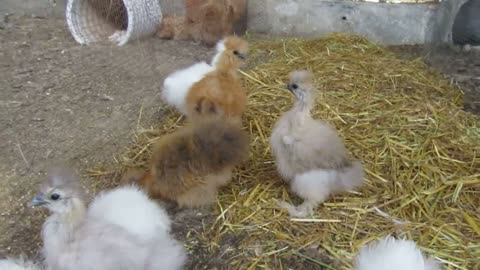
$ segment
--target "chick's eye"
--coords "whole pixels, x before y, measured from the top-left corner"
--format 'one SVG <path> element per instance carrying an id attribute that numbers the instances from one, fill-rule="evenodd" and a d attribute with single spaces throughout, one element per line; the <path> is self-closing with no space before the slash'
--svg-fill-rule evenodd
<path id="1" fill-rule="evenodd" d="M 235 50 L 232 52 L 236 55 L 238 55 L 240 53 L 236 50 Z"/>
<path id="2" fill-rule="evenodd" d="M 292 84 L 291 86 L 293 89 L 297 89 L 298 87 L 298 85 L 297 84 Z"/>
<path id="3" fill-rule="evenodd" d="M 51 195 L 50 194 L 50 199 L 54 200 L 58 200 L 60 197 L 60 195 L 55 193 Z"/>

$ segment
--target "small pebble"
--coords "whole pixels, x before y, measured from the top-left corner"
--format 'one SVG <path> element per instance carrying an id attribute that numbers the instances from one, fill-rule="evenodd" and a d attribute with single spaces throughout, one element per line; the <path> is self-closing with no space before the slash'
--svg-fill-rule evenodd
<path id="1" fill-rule="evenodd" d="M 108 101 L 112 101 L 115 99 L 112 97 L 104 94 L 101 98 L 101 100 Z"/>

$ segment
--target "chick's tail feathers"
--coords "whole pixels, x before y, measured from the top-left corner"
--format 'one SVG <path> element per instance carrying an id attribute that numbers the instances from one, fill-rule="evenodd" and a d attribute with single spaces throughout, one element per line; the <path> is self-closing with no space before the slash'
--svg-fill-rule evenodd
<path id="1" fill-rule="evenodd" d="M 165 237 L 160 237 L 155 238 L 155 245 L 152 250 L 149 260 L 148 260 L 144 269 L 147 270 L 179 270 L 184 269 L 184 266 L 187 259 L 187 252 L 184 246 L 179 242 L 170 236 Z"/>
<path id="2" fill-rule="evenodd" d="M 336 170 L 337 175 L 337 179 L 334 183 L 333 191 L 336 192 L 346 191 L 350 191 L 355 189 L 363 184 L 364 173 L 363 166 L 360 161 L 355 160 L 350 163 L 350 164 L 346 166 Z"/>
<path id="3" fill-rule="evenodd" d="M 440 270 L 440 264 L 434 259 L 425 257 L 417 246 L 415 242 L 407 240 L 396 239 L 389 236 L 373 243 L 367 245 L 361 248 L 355 260 L 355 270 L 382 270 L 386 269 L 395 270 Z"/>
<path id="4" fill-rule="evenodd" d="M 207 74 L 215 69 L 210 65 L 205 62 L 199 62 L 186 68 L 182 69 L 176 71 L 171 74 L 164 80 L 162 89 L 161 94 L 163 101 L 179 110 L 182 114 L 186 114 L 186 108 L 185 106 L 186 98 L 192 86 L 203 78 Z"/>
<path id="5" fill-rule="evenodd" d="M 157 235 L 168 235 L 171 225 L 171 221 L 166 211 L 148 197 L 146 193 L 140 189 L 135 185 L 128 185 L 115 188 L 115 189 L 100 193 L 92 202 L 88 210 L 88 216 L 100 220 L 119 226 L 143 240 L 148 241 Z"/>
<path id="6" fill-rule="evenodd" d="M 363 168 L 361 162 L 355 161 L 344 167 L 337 169 L 322 169 L 309 171 L 305 173 L 297 175 L 292 182 L 292 190 L 298 195 L 306 200 L 313 202 L 320 203 L 327 199 L 332 194 L 336 192 L 350 191 L 361 185 L 363 181 Z"/>
<path id="7" fill-rule="evenodd" d="M 294 206 L 285 202 L 279 202 L 280 207 L 287 209 L 291 216 L 301 217 L 305 217 L 312 214 L 315 207 L 327 199 L 333 193 L 353 190 L 361 185 L 363 181 L 363 165 L 358 161 L 353 161 L 344 167 L 336 169 L 320 169 L 309 171 L 305 173 L 296 175 L 291 184 L 292 191 L 299 196 L 304 199 L 304 203 L 299 206 Z"/>

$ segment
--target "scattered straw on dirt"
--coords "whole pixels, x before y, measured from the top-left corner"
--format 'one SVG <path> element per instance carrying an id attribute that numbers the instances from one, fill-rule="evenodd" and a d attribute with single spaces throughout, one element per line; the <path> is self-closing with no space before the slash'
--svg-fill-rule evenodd
<path id="1" fill-rule="evenodd" d="M 462 92 L 448 84 L 440 75 L 428 69 L 420 60 L 412 61 L 398 60 L 394 54 L 359 37 L 340 35 L 333 35 L 322 39 L 304 40 L 296 39 L 252 42 L 252 57 L 262 55 L 262 63 L 243 73 L 245 85 L 248 90 L 249 108 L 243 121 L 251 136 L 250 159 L 237 173 L 231 185 L 222 190 L 216 209 L 218 216 L 212 228 L 194 235 L 213 251 L 217 248 L 222 237 L 230 234 L 245 235 L 231 259 L 230 269 L 282 269 L 282 258 L 288 255 L 296 254 L 328 269 L 348 269 L 358 248 L 369 241 L 390 234 L 414 239 L 424 251 L 444 262 L 448 269 L 479 269 L 480 245 L 480 143 L 480 130 L 479 119 L 461 110 Z M 315 73 L 320 93 L 313 117 L 326 119 L 336 126 L 353 155 L 363 161 L 366 172 L 367 184 L 357 192 L 345 193 L 332 197 L 322 205 L 310 219 L 290 219 L 287 213 L 276 206 L 276 199 L 299 201 L 278 176 L 270 151 L 268 139 L 274 123 L 282 113 L 291 107 L 293 98 L 283 87 L 291 70 L 308 68 Z M 124 167 L 144 166 L 149 158 L 150 145 L 161 135 L 183 125 L 180 116 L 172 111 L 161 126 L 138 133 L 136 145 L 117 161 Z M 328 254 L 329 263 L 299 252 L 304 247 L 317 248 L 319 253 Z"/>

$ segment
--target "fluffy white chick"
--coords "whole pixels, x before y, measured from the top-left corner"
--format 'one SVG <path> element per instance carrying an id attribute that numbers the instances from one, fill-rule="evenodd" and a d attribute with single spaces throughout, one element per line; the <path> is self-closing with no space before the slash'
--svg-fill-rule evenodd
<path id="1" fill-rule="evenodd" d="M 186 253 L 184 247 L 166 233 L 164 228 L 168 227 L 169 221 L 155 227 L 160 231 L 152 235 L 150 226 L 154 227 L 156 225 L 134 224 L 140 222 L 159 221 L 152 217 L 141 217 L 142 213 L 152 215 L 159 214 L 164 215 L 163 211 L 159 210 L 148 204 L 144 205 L 145 209 L 138 209 L 139 213 L 132 216 L 119 217 L 120 211 L 114 207 L 124 207 L 125 203 L 116 206 L 104 207 L 111 197 L 110 203 L 118 203 L 118 195 L 127 194 L 125 200 L 132 199 L 137 203 L 141 201 L 142 196 L 134 195 L 135 189 L 122 188 L 111 191 L 113 196 L 109 196 L 108 192 L 103 194 L 94 210 L 90 212 L 87 208 L 83 200 L 81 191 L 75 178 L 69 170 L 61 169 L 52 172 L 40 192 L 32 201 L 32 205 L 45 206 L 51 214 L 42 226 L 43 252 L 47 269 L 54 270 L 92 270 L 96 269 L 109 270 L 119 269 L 132 270 L 173 270 L 182 269 L 186 258 Z M 101 207 L 106 210 L 114 211 L 113 215 L 105 212 L 106 217 L 98 217 Z M 137 230 L 144 227 L 148 232 L 143 234 Z M 132 214 L 132 209 L 126 209 L 125 215 Z M 160 216 L 160 222 L 164 221 L 165 216 Z M 155 210 L 148 213 L 148 209 Z M 146 238 L 147 234 L 150 238 Z"/>
<path id="2" fill-rule="evenodd" d="M 184 69 L 178 70 L 169 75 L 164 81 L 163 85 L 162 96 L 165 102 L 169 105 L 174 107 L 183 114 L 187 114 L 185 100 L 188 93 L 193 84 L 199 81 L 208 73 L 214 70 L 214 67 L 205 62 L 202 61 Z"/>
<path id="3" fill-rule="evenodd" d="M 387 269 L 392 270 L 440 270 L 440 264 L 433 258 L 428 258 L 422 254 L 415 242 L 408 240 L 396 239 L 390 236 L 389 236 L 369 244 L 361 248 L 355 260 L 355 270 L 383 270 Z"/>
<path id="4" fill-rule="evenodd" d="M 120 226 L 132 233 L 145 240 L 151 239 L 160 233 L 169 234 L 171 226 L 171 221 L 166 211 L 153 201 L 141 190 L 137 186 L 131 185 L 116 188 L 112 190 L 102 192 L 90 203 L 87 215 L 90 218 L 101 219 L 106 222 Z"/>
<path id="5" fill-rule="evenodd" d="M 312 214 L 315 207 L 328 198 L 331 194 L 355 189 L 363 183 L 363 168 L 360 162 L 349 158 L 347 151 L 335 128 L 324 121 L 313 119 L 310 112 L 314 104 L 316 90 L 313 85 L 313 74 L 308 71 L 295 71 L 290 74 L 290 81 L 286 87 L 295 95 L 296 100 L 292 109 L 282 115 L 274 126 L 270 140 L 272 151 L 275 158 L 278 172 L 285 180 L 290 182 L 292 191 L 305 200 L 300 206 L 294 206 L 285 202 L 278 202 L 281 207 L 287 209 L 291 216 L 300 217 L 305 217 Z"/>
<path id="6" fill-rule="evenodd" d="M 1 259 L 0 262 L 0 270 L 42 270 L 43 268 L 39 265 L 35 263 L 28 261 L 23 258 L 14 259 L 12 258 L 9 258 L 5 259 Z"/>

